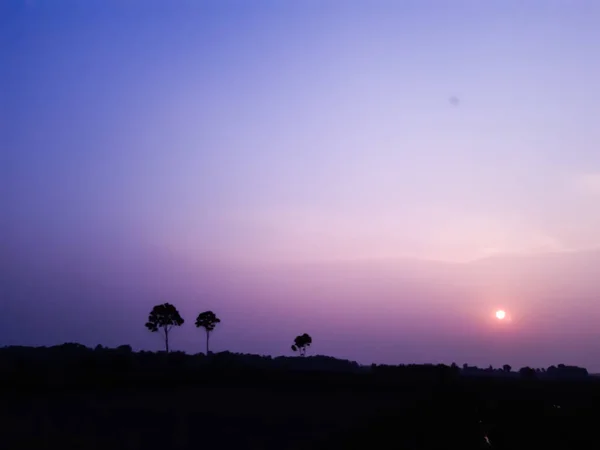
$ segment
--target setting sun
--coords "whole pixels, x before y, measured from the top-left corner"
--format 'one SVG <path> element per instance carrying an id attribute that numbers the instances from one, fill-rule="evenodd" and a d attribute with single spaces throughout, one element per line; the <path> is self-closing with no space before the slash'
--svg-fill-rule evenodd
<path id="1" fill-rule="evenodd" d="M 497 319 L 502 320 L 506 317 L 506 314 L 504 310 L 500 310 L 496 311 L 495 315 Z"/>

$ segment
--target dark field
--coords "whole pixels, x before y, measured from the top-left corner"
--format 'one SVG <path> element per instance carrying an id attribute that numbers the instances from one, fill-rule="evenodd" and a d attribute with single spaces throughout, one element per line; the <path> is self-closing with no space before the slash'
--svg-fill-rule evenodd
<path id="1" fill-rule="evenodd" d="M 488 448 L 512 449 L 529 448 L 599 448 L 595 435 L 596 418 L 600 416 L 600 384 L 591 378 L 579 381 L 486 377 L 466 377 L 438 366 L 403 368 L 382 374 L 374 370 L 350 372 L 330 372 L 220 366 L 214 363 L 195 368 L 157 364 L 151 369 L 124 363 L 106 365 L 107 360 L 83 370 L 79 360 L 71 360 L 71 371 L 56 372 L 59 362 L 32 363 L 21 362 L 3 372 L 1 405 L 2 449 L 72 448 L 91 449 L 123 448 L 132 449 L 254 448 L 259 449 L 368 448 L 428 449 L 455 448 L 465 449 Z M 65 368 L 65 357 L 59 363 Z"/>
<path id="2" fill-rule="evenodd" d="M 89 448 L 202 448 L 209 445 L 230 448 L 238 445 L 247 448 L 309 448 L 335 434 L 345 435 L 354 427 L 364 422 L 378 409 L 391 408 L 391 399 L 382 394 L 318 393 L 274 392 L 267 389 L 191 387 L 183 389 L 163 390 L 133 389 L 128 392 L 97 394 L 92 393 L 46 394 L 4 405 L 3 410 L 11 448 L 43 448 L 48 445 Z"/>

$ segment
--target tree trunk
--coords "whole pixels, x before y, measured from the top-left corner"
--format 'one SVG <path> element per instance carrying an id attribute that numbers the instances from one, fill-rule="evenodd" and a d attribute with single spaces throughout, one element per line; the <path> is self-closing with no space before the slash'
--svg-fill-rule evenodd
<path id="1" fill-rule="evenodd" d="M 208 358 L 209 354 L 209 339 L 210 333 L 207 329 L 206 333 L 207 337 L 206 342 L 206 355 Z"/>
<path id="2" fill-rule="evenodd" d="M 168 335 L 168 331 L 165 327 L 165 337 L 166 353 L 169 353 L 169 344 Z"/>

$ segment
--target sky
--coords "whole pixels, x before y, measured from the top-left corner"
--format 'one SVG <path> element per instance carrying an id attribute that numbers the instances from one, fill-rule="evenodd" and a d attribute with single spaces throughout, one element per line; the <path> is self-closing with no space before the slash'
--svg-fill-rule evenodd
<path id="1" fill-rule="evenodd" d="M 501 366 L 579 364 L 600 372 L 600 281 L 600 130 L 595 121 L 600 115 L 600 27 L 600 4 L 595 1 L 309 1 L 7 0 L 0 4 L 0 304 L 0 345 L 51 345 L 68 341 L 108 345 L 130 344 L 137 349 L 161 349 L 161 339 L 142 327 L 152 306 L 169 300 L 178 307 L 187 323 L 173 334 L 171 347 L 193 352 L 203 350 L 203 335 L 192 326 L 198 312 L 211 309 L 223 320 L 211 341 L 214 350 L 286 355 L 295 336 L 307 332 L 314 337 L 312 352 L 371 363 L 451 362 Z M 508 312 L 504 322 L 493 318 L 497 308 Z"/>

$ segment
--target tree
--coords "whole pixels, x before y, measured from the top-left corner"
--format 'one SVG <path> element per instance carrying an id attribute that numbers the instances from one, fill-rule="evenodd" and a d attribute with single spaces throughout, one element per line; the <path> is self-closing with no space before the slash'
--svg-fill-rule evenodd
<path id="1" fill-rule="evenodd" d="M 504 372 L 511 372 L 512 367 L 510 365 L 506 364 L 502 366 L 504 367 L 503 368 Z"/>
<path id="2" fill-rule="evenodd" d="M 301 356 L 305 356 L 307 348 L 312 344 L 312 339 L 307 333 L 303 333 L 305 334 L 295 337 L 294 344 L 290 347 L 294 352 L 298 351 Z"/>
<path id="3" fill-rule="evenodd" d="M 217 324 L 221 322 L 214 312 L 210 311 L 206 311 L 199 314 L 196 320 L 195 324 L 197 328 L 204 328 L 206 332 L 206 355 L 209 356 L 209 340 L 210 334 L 215 328 Z"/>
<path id="4" fill-rule="evenodd" d="M 154 306 L 149 315 L 148 322 L 144 325 L 152 332 L 162 331 L 165 341 L 166 352 L 169 353 L 169 333 L 174 326 L 180 326 L 184 323 L 184 319 L 180 315 L 177 309 L 171 303 L 166 303 Z"/>
<path id="5" fill-rule="evenodd" d="M 537 375 L 536 374 L 535 370 L 527 366 L 528 367 L 524 367 L 519 370 L 519 374 L 524 378 L 533 378 Z"/>

